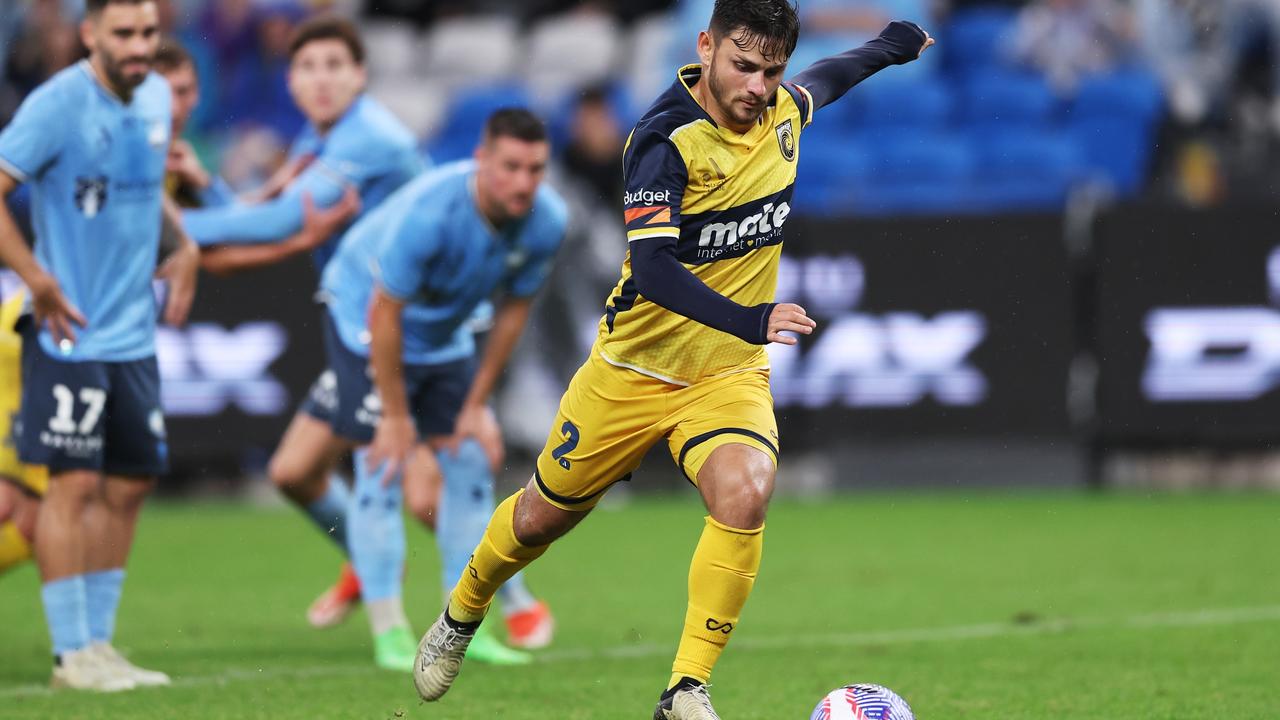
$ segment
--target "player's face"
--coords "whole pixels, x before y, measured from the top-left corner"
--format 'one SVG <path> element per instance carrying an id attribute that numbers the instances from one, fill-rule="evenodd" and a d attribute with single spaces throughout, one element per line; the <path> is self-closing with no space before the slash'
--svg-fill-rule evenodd
<path id="1" fill-rule="evenodd" d="M 81 37 L 97 66 L 106 76 L 106 80 L 118 90 L 129 91 L 141 84 L 151 69 L 160 40 L 158 8 L 154 2 L 136 3 L 111 3 L 98 12 L 87 17 L 81 27 Z"/>
<path id="2" fill-rule="evenodd" d="M 758 43 L 742 48 L 734 41 L 740 34 L 729 34 L 716 42 L 711 34 L 704 31 L 699 37 L 699 52 L 712 98 L 722 116 L 734 127 L 741 130 L 748 128 L 758 120 L 775 94 L 783 78 L 787 59 L 764 55 Z"/>
<path id="3" fill-rule="evenodd" d="M 172 97 L 173 134 L 175 138 L 181 135 L 200 99 L 198 81 L 193 67 L 189 64 L 183 64 L 171 70 L 163 75 L 170 85 Z"/>
<path id="4" fill-rule="evenodd" d="M 476 152 L 478 190 L 482 197 L 482 204 L 497 212 L 502 220 L 514 219 L 526 215 L 532 208 L 537 190 L 545 175 L 549 157 L 549 144 L 544 141 L 530 142 L 507 136 L 502 136 L 483 142 Z"/>
<path id="5" fill-rule="evenodd" d="M 345 42 L 334 37 L 311 41 L 299 49 L 292 59 L 289 72 L 289 85 L 291 93 L 300 110 L 314 124 L 323 128 L 335 124 L 352 104 L 365 85 L 366 76 L 365 69 L 357 63 Z"/>

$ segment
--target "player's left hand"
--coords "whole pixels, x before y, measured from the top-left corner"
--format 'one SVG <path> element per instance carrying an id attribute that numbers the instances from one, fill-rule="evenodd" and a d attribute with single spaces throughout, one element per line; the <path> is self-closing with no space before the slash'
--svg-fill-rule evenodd
<path id="1" fill-rule="evenodd" d="M 467 404 L 461 410 L 455 424 L 454 433 L 445 440 L 444 445 L 445 451 L 455 455 L 465 439 L 474 438 L 481 444 L 492 468 L 496 471 L 502 462 L 504 453 L 501 432 L 492 411 L 487 404 Z"/>
<path id="2" fill-rule="evenodd" d="M 156 272 L 156 277 L 168 281 L 168 291 L 163 318 L 165 323 L 176 327 L 185 324 L 196 294 L 200 264 L 200 251 L 197 245 L 189 239 L 173 252 Z"/>
<path id="3" fill-rule="evenodd" d="M 929 35 L 929 33 L 921 28 L 921 31 L 924 32 L 925 37 L 925 41 L 916 57 L 919 58 L 927 49 L 935 44 L 935 40 Z"/>
<path id="4" fill-rule="evenodd" d="M 768 319 L 767 332 L 766 338 L 768 342 L 790 345 L 796 345 L 798 341 L 795 337 L 781 333 L 788 332 L 806 335 L 811 334 L 816 327 L 816 322 L 807 316 L 806 311 L 801 306 L 790 303 L 779 303 L 773 309 Z"/>
<path id="5" fill-rule="evenodd" d="M 412 419 L 407 415 L 383 415 L 378 424 L 373 441 L 368 449 L 366 470 L 376 472 L 382 468 L 382 486 L 388 485 L 403 469 L 417 441 L 416 430 Z"/>

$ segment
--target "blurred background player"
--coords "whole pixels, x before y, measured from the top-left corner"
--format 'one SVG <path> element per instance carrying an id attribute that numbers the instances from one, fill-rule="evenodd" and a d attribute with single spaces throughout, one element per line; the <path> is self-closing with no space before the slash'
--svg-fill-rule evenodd
<path id="1" fill-rule="evenodd" d="M 206 170 L 192 145 L 184 136 L 189 122 L 200 102 L 200 85 L 193 58 L 179 42 L 172 38 L 165 38 L 158 49 L 153 67 L 168 82 L 172 96 L 172 121 L 171 142 L 166 163 L 166 190 L 180 207 L 187 208 L 222 206 L 236 201 L 235 194 L 222 178 Z"/>
<path id="2" fill-rule="evenodd" d="M 493 505 L 493 473 L 481 439 L 495 436 L 488 400 L 527 319 L 532 300 L 550 269 L 568 220 L 562 201 L 543 181 L 550 147 L 542 121 L 525 109 L 503 109 L 488 118 L 474 160 L 445 165 L 416 179 L 353 227 L 322 277 L 322 293 L 328 307 L 326 343 L 335 382 L 334 432 L 360 447 L 355 454 L 355 500 L 349 520 L 352 558 L 377 642 L 388 660 L 394 650 L 403 669 L 412 670 L 416 645 L 401 604 L 405 542 L 400 505 L 402 500 L 401 473 L 422 441 L 435 451 L 443 479 L 436 521 L 436 536 L 443 560 L 443 594 L 461 571 Z M 504 294 L 477 369 L 472 319 L 479 305 L 500 288 Z M 503 647 L 487 628 L 478 634 L 472 658 L 493 662 L 527 662 L 529 658 Z M 537 603 L 520 584 L 506 597 L 522 607 Z"/>
<path id="3" fill-rule="evenodd" d="M 150 0 L 88 0 L 80 37 L 91 53 L 88 59 L 55 75 L 28 98 L 0 137 L 0 194 L 7 195 L 21 182 L 34 183 L 35 256 L 27 247 L 7 208 L 0 209 L 0 258 L 19 275 L 30 292 L 35 322 L 23 321 L 23 392 L 18 443 L 22 461 L 49 466 L 49 486 L 36 525 L 36 553 L 43 581 L 42 598 L 54 647 L 53 686 L 112 691 L 169 683 L 167 675 L 130 665 L 111 645 L 127 560 L 141 504 L 168 461 L 155 356 L 156 303 L 151 284 L 162 237 L 181 243 L 174 216 L 163 201 L 164 163 L 170 136 L 170 92 L 165 82 L 150 70 L 159 39 L 157 6 Z M 166 272 L 175 282 L 164 316 L 171 323 L 185 320 L 199 257 L 189 242 L 169 260 Z M 70 116 L 83 118 L 79 126 L 64 122 Z"/>
<path id="4" fill-rule="evenodd" d="M 687 613 L 669 684 L 654 711 L 654 720 L 717 720 L 706 688 L 711 672 L 736 627 L 759 568 L 765 515 L 776 472 L 778 435 L 769 383 L 767 343 L 796 344 L 790 333 L 810 334 L 816 325 L 799 305 L 775 302 L 783 232 L 794 188 L 801 130 L 812 121 L 813 113 L 882 68 L 915 60 L 933 41 L 915 24 L 895 22 L 863 46 L 817 62 L 783 87 L 782 79 L 800 32 L 796 10 L 787 0 L 717 0 L 708 27 L 698 35 L 699 64 L 680 68 L 676 81 L 637 124 L 624 152 L 625 218 L 629 248 L 621 280 L 609 300 L 591 356 L 568 387 L 532 479 L 499 506 L 439 619 L 422 640 L 414 684 L 425 701 L 441 698 L 456 678 L 465 649 L 503 580 L 536 559 L 586 515 L 613 483 L 629 478 L 651 447 L 665 439 L 676 463 L 701 494 L 709 513 L 689 569 Z"/>
<path id="5" fill-rule="evenodd" d="M 278 262 L 300 251 L 310 250 L 317 273 L 323 272 L 347 223 L 343 223 L 326 237 L 305 232 L 307 215 L 313 202 L 328 206 L 331 213 L 347 204 L 351 220 L 375 206 L 424 168 L 412 135 L 385 108 L 363 94 L 365 82 L 364 46 L 355 27 L 343 19 L 316 18 L 297 27 L 290 42 L 289 89 L 309 124 L 293 144 L 288 162 L 254 195 L 232 203 L 184 213 L 184 223 L 194 239 L 204 247 L 204 266 L 216 272 L 232 272 Z M 332 373 L 320 375 L 283 437 L 268 469 L 273 482 L 347 555 L 346 517 L 351 500 L 348 486 L 335 469 L 349 448 L 333 434 L 328 421 L 333 406 Z M 359 595 L 358 583 L 339 581 L 337 596 L 326 591 L 308 613 L 316 625 L 331 624 Z"/>

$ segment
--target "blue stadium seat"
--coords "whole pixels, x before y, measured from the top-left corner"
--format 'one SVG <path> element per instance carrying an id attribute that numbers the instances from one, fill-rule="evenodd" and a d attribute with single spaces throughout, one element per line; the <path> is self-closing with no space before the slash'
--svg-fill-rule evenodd
<path id="1" fill-rule="evenodd" d="M 1140 189 L 1146 177 L 1154 146 L 1154 129 L 1148 125 L 1123 116 L 1111 117 L 1095 116 L 1074 118 L 1070 126 L 1070 133 L 1081 148 L 1092 179 L 1104 181 L 1122 196 L 1132 195 Z"/>
<path id="2" fill-rule="evenodd" d="M 979 168 L 978 179 L 973 183 L 968 204 L 972 209 L 986 211 L 1029 210 L 1053 210 L 1062 208 L 1073 185 L 1080 179 L 1085 159 L 1083 149 L 1069 135 L 1048 128 L 1015 130 L 1010 132 L 983 136 L 978 145 Z"/>
<path id="3" fill-rule="evenodd" d="M 886 84 L 868 87 L 861 95 L 860 120 L 862 124 L 874 127 L 887 126 L 921 128 L 938 128 L 946 125 L 953 115 L 955 102 L 952 92 L 946 84 L 938 80 L 929 79 L 908 83 Z"/>
<path id="4" fill-rule="evenodd" d="M 1164 99 L 1158 78 L 1145 69 L 1135 67 L 1087 77 L 1082 81 L 1070 109 L 1070 117 L 1113 117 L 1122 116 L 1149 123 L 1155 121 L 1163 111 Z"/>
<path id="5" fill-rule="evenodd" d="M 991 71 L 974 75 L 963 83 L 962 113 L 965 121 L 974 126 L 1043 125 L 1049 121 L 1059 107 L 1059 100 L 1042 78 L 1035 75 L 1009 71 Z"/>
<path id="6" fill-rule="evenodd" d="M 471 89 L 459 93 L 452 99 L 446 119 L 441 128 L 427 144 L 428 150 L 435 162 L 442 163 L 469 157 L 479 139 L 482 126 L 489 115 L 499 108 L 510 106 L 527 106 L 529 102 L 526 90 L 520 85 L 498 85 Z"/>
<path id="7" fill-rule="evenodd" d="M 874 144 L 867 144 L 874 151 L 873 174 L 847 185 L 848 205 L 842 208 L 831 208 L 835 212 L 869 214 L 929 214 L 949 212 L 962 207 L 965 193 L 973 180 L 977 157 L 967 135 L 954 133 L 884 132 L 867 134 Z"/>
<path id="8" fill-rule="evenodd" d="M 1004 51 L 1014 30 L 1018 11 L 1006 6 L 989 6 L 955 11 L 951 20 L 938 35 L 944 62 L 944 69 L 955 75 L 967 75 L 973 72 L 992 68 L 1002 64 Z"/>

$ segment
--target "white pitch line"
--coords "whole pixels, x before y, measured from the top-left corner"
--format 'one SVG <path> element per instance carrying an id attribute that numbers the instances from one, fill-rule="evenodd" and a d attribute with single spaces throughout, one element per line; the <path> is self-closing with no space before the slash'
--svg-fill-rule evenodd
<path id="1" fill-rule="evenodd" d="M 1280 605 L 1245 608 L 1202 609 L 1190 611 L 1142 614 L 1119 618 L 1094 618 L 1056 619 L 1023 624 L 991 623 L 957 626 L 816 635 L 796 635 L 760 638 L 745 637 L 734 643 L 735 651 L 766 650 L 800 647 L 836 647 L 922 643 L 1023 636 L 1047 635 L 1104 629 L 1127 629 L 1144 630 L 1206 626 L 1215 626 L 1280 621 Z M 173 687 L 201 687 L 286 678 L 290 679 L 384 673 L 369 664 L 298 667 L 280 666 L 256 669 L 232 669 L 216 674 L 179 677 L 173 682 Z M 633 659 L 666 656 L 674 651 L 673 643 L 626 645 L 600 649 L 586 648 L 558 650 L 538 654 L 538 663 Z M 24 685 L 0 690 L 0 697 L 31 697 L 52 694 L 48 687 L 40 685 Z"/>

